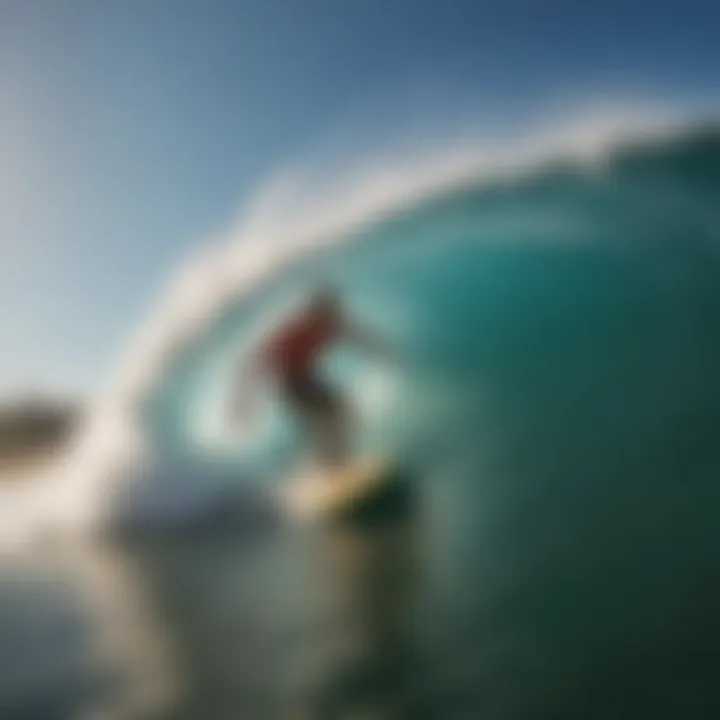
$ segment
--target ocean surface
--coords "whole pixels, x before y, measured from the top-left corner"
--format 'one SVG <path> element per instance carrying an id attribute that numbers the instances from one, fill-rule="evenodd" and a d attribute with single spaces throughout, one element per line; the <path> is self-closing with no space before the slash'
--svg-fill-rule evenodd
<path id="1" fill-rule="evenodd" d="M 656 140 L 619 142 L 597 163 L 559 156 L 531 168 L 454 185 L 345 231 L 343 240 L 311 247 L 223 308 L 171 352 L 133 410 L 149 455 L 112 497 L 123 541 L 59 543 L 46 538 L 4 562 L 0 571 L 0 716 L 4 718 L 429 718 L 507 720 L 720 718 L 720 213 L 720 131 L 710 124 Z M 402 361 L 391 368 L 346 349 L 327 359 L 327 371 L 354 401 L 361 423 L 357 452 L 387 453 L 399 459 L 411 479 L 414 503 L 385 522 L 329 527 L 296 526 L 278 514 L 273 493 L 303 450 L 292 427 L 272 399 L 263 405 L 263 423 L 243 439 L 223 426 L 222 408 L 234 359 L 260 329 L 316 282 L 330 279 L 342 289 L 348 309 L 396 345 Z"/>

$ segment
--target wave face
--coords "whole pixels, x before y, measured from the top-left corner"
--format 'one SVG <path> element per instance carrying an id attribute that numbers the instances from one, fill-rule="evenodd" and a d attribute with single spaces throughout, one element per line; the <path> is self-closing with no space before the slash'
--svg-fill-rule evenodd
<path id="1" fill-rule="evenodd" d="M 159 346 L 155 332 L 152 369 L 116 384 L 92 422 L 106 434 L 120 407 L 146 462 L 135 478 L 171 478 L 174 495 L 193 507 L 214 485 L 262 484 L 279 477 L 300 450 L 281 409 L 269 401 L 261 428 L 254 436 L 234 434 L 224 427 L 223 408 L 233 364 L 267 326 L 318 280 L 331 280 L 343 290 L 348 309 L 399 346 L 406 365 L 392 370 L 342 351 L 328 360 L 328 372 L 345 387 L 361 414 L 361 447 L 403 454 L 421 464 L 443 464 L 479 450 L 506 447 L 509 436 L 537 424 L 581 441 L 590 434 L 611 446 L 618 432 L 688 406 L 717 389 L 716 373 L 720 336 L 715 320 L 720 304 L 720 286 L 716 283 L 720 237 L 720 131 L 711 125 L 650 139 L 617 142 L 591 162 L 558 151 L 523 170 L 521 165 L 483 175 L 466 168 L 451 182 L 405 197 L 364 222 L 362 204 L 356 222 L 312 226 L 282 262 L 268 262 L 248 253 L 235 257 L 226 289 L 207 302 L 207 277 L 193 296 L 185 273 L 181 293 L 196 313 L 190 332 L 169 334 Z M 89 491 L 77 480 L 78 496 Z M 259 244 L 271 242 L 259 232 Z"/>
<path id="2" fill-rule="evenodd" d="M 520 390 L 536 394 L 550 392 L 568 395 L 570 386 L 587 380 L 588 364 L 611 341 L 613 352 L 635 357 L 641 366 L 659 363 L 657 356 L 687 352 L 666 345 L 685 322 L 701 322 L 703 306 L 681 304 L 711 295 L 720 231 L 720 134 L 707 131 L 614 151 L 599 168 L 561 160 L 522 176 L 467 185 L 407 208 L 369 226 L 353 231 L 352 243 L 334 243 L 308 253 L 267 280 L 250 298 L 227 306 L 175 356 L 146 399 L 144 419 L 154 452 L 192 467 L 246 467 L 251 458 L 255 474 L 291 452 L 281 421 L 267 427 L 262 439 L 251 444 L 223 434 L 221 416 L 233 360 L 257 334 L 253 331 L 294 301 L 316 279 L 330 279 L 343 289 L 348 307 L 364 321 L 380 329 L 401 348 L 408 364 L 399 377 L 366 361 L 341 356 L 330 361 L 329 371 L 337 376 L 362 410 L 365 445 L 374 449 L 381 442 L 413 452 L 441 443 L 443 433 L 457 438 L 454 422 L 471 428 L 491 411 L 492 395 Z"/>

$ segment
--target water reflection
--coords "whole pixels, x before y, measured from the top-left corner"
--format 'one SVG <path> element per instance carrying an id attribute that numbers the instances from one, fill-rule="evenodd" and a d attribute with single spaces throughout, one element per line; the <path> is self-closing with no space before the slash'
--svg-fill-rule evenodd
<path id="1" fill-rule="evenodd" d="M 171 717 L 256 718 L 346 718 L 359 713 L 396 718 L 406 717 L 411 700 L 410 681 L 415 668 L 414 620 L 420 534 L 417 514 L 406 504 L 381 520 L 296 527 L 288 524 L 265 529 L 262 536 L 250 537 L 247 533 L 217 532 L 134 545 L 131 552 L 146 594 L 162 614 L 164 632 L 170 632 L 175 677 L 182 675 L 182 697 L 177 697 Z"/>
<path id="2" fill-rule="evenodd" d="M 411 712 L 414 695 L 412 684 L 417 664 L 417 648 L 414 643 L 415 605 L 418 567 L 419 529 L 416 515 L 409 514 L 378 527 L 353 524 L 339 524 L 326 530 L 322 559 L 328 593 L 332 594 L 338 623 L 325 629 L 331 640 L 324 673 L 308 698 L 304 718 L 342 718 L 357 716 L 404 718 Z"/>
<path id="3" fill-rule="evenodd" d="M 106 718 L 110 720 L 129 718 L 164 717 L 174 705 L 180 683 L 170 636 L 164 631 L 162 619 L 146 590 L 144 581 L 131 557 L 116 547 L 84 540 L 80 542 L 65 542 L 4 561 L 0 573 L 0 668 L 3 680 L 0 684 L 0 701 L 3 717 L 78 718 Z"/>
<path id="4" fill-rule="evenodd" d="M 0 615 L 3 637 L 0 659 L 6 681 L 0 691 L 0 700 L 17 715 L 110 719 L 163 718 L 331 719 L 361 716 L 401 718 L 410 716 L 417 661 L 415 622 L 421 533 L 417 514 L 405 501 L 381 517 L 299 527 L 291 523 L 227 524 L 204 523 L 200 530 L 117 542 L 86 541 L 42 548 L 35 566 L 27 556 L 22 574 L 5 568 L 0 575 Z"/>

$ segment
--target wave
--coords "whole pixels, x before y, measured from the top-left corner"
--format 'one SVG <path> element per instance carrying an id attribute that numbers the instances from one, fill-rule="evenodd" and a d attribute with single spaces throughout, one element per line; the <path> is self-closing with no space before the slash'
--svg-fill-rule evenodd
<path id="1" fill-rule="evenodd" d="M 470 188 L 518 187 L 532 178 L 545 177 L 563 166 L 601 177 L 624 151 L 649 152 L 696 132 L 696 126 L 679 113 L 647 109 L 595 112 L 524 137 L 504 138 L 502 142 L 484 139 L 450 145 L 439 152 L 415 152 L 397 158 L 386 152 L 381 159 L 350 162 L 345 170 L 322 182 L 318 168 L 291 168 L 279 174 L 256 195 L 233 228 L 183 264 L 132 341 L 114 376 L 98 397 L 75 446 L 53 477 L 35 485 L 22 502 L 30 515 L 50 514 L 65 527 L 91 528 L 104 523 L 116 509 L 117 487 L 125 483 L 152 483 L 153 468 L 164 459 L 145 423 L 147 406 L 152 406 L 160 387 L 176 391 L 169 379 L 175 367 L 205 343 L 224 318 L 233 315 L 245 334 L 220 329 L 213 337 L 222 337 L 225 360 L 288 303 L 288 292 L 268 305 L 266 293 L 298 266 L 310 268 L 326 254 L 374 239 L 381 224 L 417 215 L 424 223 L 428 210 L 444 198 L 458 198 Z M 573 232 L 556 233 L 559 217 L 548 214 L 549 237 L 573 238 Z M 522 232 L 504 227 L 503 238 L 522 238 Z M 503 222 L 523 223 L 522 217 L 516 214 Z M 433 401 L 427 401 L 427 415 L 437 411 Z M 447 388 L 440 388 L 435 397 L 447 397 Z M 412 249 L 420 255 L 422 242 Z M 306 283 L 312 270 L 301 277 Z"/>

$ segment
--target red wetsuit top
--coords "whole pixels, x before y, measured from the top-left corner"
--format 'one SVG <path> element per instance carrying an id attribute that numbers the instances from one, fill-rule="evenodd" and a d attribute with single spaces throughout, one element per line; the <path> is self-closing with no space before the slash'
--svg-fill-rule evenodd
<path id="1" fill-rule="evenodd" d="M 271 340 L 269 346 L 270 360 L 274 368 L 281 376 L 288 377 L 308 376 L 312 374 L 312 368 L 318 357 L 328 345 L 336 339 L 339 331 L 339 323 L 335 319 L 328 320 L 303 316 L 293 320 L 279 330 Z"/>

